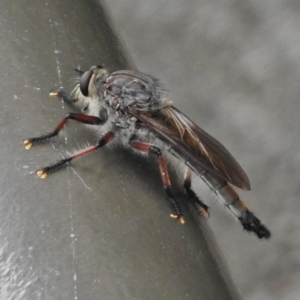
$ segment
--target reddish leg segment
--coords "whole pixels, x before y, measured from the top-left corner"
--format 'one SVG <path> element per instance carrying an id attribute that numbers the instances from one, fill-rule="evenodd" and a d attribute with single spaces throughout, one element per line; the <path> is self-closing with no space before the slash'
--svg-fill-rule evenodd
<path id="1" fill-rule="evenodd" d="M 73 113 L 69 113 L 62 119 L 53 131 L 43 135 L 36 137 L 24 139 L 23 142 L 24 143 L 27 150 L 31 148 L 33 144 L 34 143 L 38 142 L 42 142 L 57 135 L 63 127 L 67 122 L 69 119 L 74 120 L 81 123 L 93 125 L 100 125 L 104 123 L 104 121 L 100 118 L 99 117 L 80 114 Z"/>
<path id="2" fill-rule="evenodd" d="M 85 155 L 98 149 L 99 148 L 104 146 L 114 138 L 114 136 L 115 136 L 113 132 L 108 132 L 102 137 L 96 145 L 88 147 L 82 150 L 75 153 L 71 156 L 61 160 L 56 163 L 46 167 L 42 168 L 37 171 L 37 175 L 42 179 L 46 178 L 48 174 L 58 170 L 60 169 L 67 164 L 68 164 L 75 158 Z"/>
<path id="3" fill-rule="evenodd" d="M 171 205 L 172 210 L 175 212 L 171 214 L 171 218 L 175 218 L 179 219 L 182 224 L 186 222 L 185 221 L 182 215 L 181 210 L 176 200 L 173 196 L 171 192 L 171 184 L 166 164 L 164 158 L 162 157 L 161 150 L 157 147 L 151 144 L 146 143 L 137 141 L 131 141 L 130 143 L 131 147 L 142 152 L 155 154 L 157 157 L 163 182 L 165 190 L 166 193 Z"/>

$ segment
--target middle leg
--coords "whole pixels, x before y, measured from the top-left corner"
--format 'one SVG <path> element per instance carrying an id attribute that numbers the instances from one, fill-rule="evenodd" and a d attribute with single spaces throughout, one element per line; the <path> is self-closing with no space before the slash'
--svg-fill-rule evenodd
<path id="1" fill-rule="evenodd" d="M 51 165 L 44 167 L 40 169 L 36 172 L 38 176 L 42 179 L 46 178 L 48 174 L 56 171 L 67 165 L 74 159 L 82 156 L 92 152 L 104 146 L 112 140 L 113 140 L 115 136 L 114 132 L 106 132 L 108 133 L 104 134 L 102 138 L 98 141 L 96 145 L 88 147 L 82 150 L 77 152 L 72 155 L 57 162 Z"/>
<path id="2" fill-rule="evenodd" d="M 135 140 L 130 142 L 131 147 L 142 152 L 149 153 L 156 155 L 159 165 L 162 178 L 165 190 L 165 191 L 170 202 L 171 208 L 175 212 L 171 214 L 172 219 L 173 218 L 179 219 L 182 224 L 186 223 L 185 222 L 184 218 L 183 218 L 181 210 L 176 200 L 172 194 L 171 189 L 171 184 L 166 164 L 164 159 L 159 148 L 151 144 L 143 142 L 135 141 Z"/>

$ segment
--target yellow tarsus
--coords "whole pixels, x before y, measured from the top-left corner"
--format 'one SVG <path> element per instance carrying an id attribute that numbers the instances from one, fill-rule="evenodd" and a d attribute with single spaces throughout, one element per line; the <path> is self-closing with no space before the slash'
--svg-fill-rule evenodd
<path id="1" fill-rule="evenodd" d="M 28 150 L 33 146 L 33 143 L 28 140 L 24 140 L 23 142 L 25 146 L 25 149 Z"/>
<path id="2" fill-rule="evenodd" d="M 174 214 L 169 215 L 173 218 L 178 219 L 179 220 L 181 224 L 185 224 L 185 218 L 184 220 L 183 216 L 178 215 Z"/>
<path id="3" fill-rule="evenodd" d="M 48 175 L 47 172 L 44 171 L 44 170 L 40 170 L 36 172 L 38 176 L 42 179 L 45 179 L 47 176 Z"/>
<path id="4" fill-rule="evenodd" d="M 54 96 L 58 96 L 58 91 L 53 91 L 48 94 L 53 97 Z"/>

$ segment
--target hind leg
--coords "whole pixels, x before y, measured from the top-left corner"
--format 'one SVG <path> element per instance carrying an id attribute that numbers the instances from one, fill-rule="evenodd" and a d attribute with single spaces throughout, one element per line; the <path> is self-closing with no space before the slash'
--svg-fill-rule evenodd
<path id="1" fill-rule="evenodd" d="M 209 218 L 208 206 L 204 203 L 203 203 L 192 189 L 191 187 L 191 183 L 192 173 L 191 169 L 187 168 L 184 179 L 184 184 L 183 186 L 186 193 L 189 197 L 190 202 L 200 215 L 206 219 L 207 218 Z"/>

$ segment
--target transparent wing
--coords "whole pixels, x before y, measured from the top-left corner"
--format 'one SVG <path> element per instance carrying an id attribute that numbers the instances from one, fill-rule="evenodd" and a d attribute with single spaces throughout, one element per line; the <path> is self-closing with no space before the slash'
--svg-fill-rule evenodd
<path id="1" fill-rule="evenodd" d="M 153 113 L 142 112 L 134 109 L 134 107 L 127 107 L 131 114 L 158 134 L 164 139 L 168 141 L 176 147 L 173 147 L 193 165 L 197 166 L 198 165 L 202 168 L 207 170 L 219 177 L 236 186 L 245 190 L 250 190 L 250 183 L 247 176 L 241 167 L 234 158 L 223 145 L 210 135 L 200 128 L 180 111 L 171 105 Z"/>

